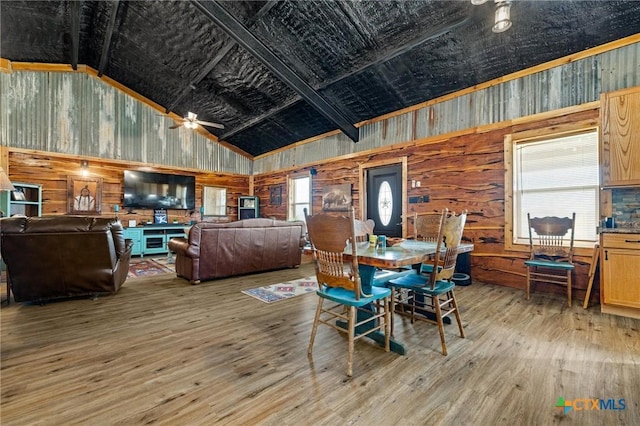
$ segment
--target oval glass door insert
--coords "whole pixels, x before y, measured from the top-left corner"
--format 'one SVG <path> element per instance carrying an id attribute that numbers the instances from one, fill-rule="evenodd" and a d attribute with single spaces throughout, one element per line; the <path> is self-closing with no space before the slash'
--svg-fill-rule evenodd
<path id="1" fill-rule="evenodd" d="M 388 226 L 392 216 L 393 202 L 393 198 L 392 194 L 391 187 L 388 181 L 383 181 L 379 188 L 378 201 L 378 210 L 381 222 L 383 226 Z"/>

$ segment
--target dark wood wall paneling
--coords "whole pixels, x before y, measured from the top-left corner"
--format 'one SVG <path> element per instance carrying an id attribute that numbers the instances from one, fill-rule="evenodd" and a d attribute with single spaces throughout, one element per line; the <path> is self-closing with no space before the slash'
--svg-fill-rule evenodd
<path id="1" fill-rule="evenodd" d="M 287 215 L 287 176 L 298 173 L 308 173 L 313 166 L 318 172 L 313 178 L 312 194 L 315 213 L 321 209 L 322 189 L 328 185 L 352 183 L 353 204 L 359 217 L 359 165 L 407 156 L 408 160 L 408 197 L 429 195 L 430 202 L 408 205 L 408 213 L 438 212 L 445 207 L 458 212 L 464 209 L 469 211 L 464 239 L 474 243 L 475 249 L 471 256 L 473 278 L 482 282 L 524 288 L 526 272 L 523 262 L 527 255 L 523 252 L 504 251 L 504 203 L 505 197 L 503 140 L 506 134 L 539 128 L 547 128 L 559 124 L 597 118 L 598 110 L 589 110 L 550 119 L 514 125 L 486 132 L 460 136 L 441 141 L 402 145 L 386 151 L 370 152 L 278 172 L 253 176 L 254 194 L 260 197 L 260 216 L 285 220 Z M 61 156 L 49 156 L 15 151 L 8 156 L 12 179 L 21 182 L 38 183 L 43 185 L 43 213 L 49 215 L 66 214 L 67 175 L 80 176 L 80 159 Z M 227 187 L 228 221 L 237 218 L 237 200 L 239 195 L 248 195 L 251 181 L 248 176 L 190 171 L 185 172 L 165 167 L 151 167 L 153 171 L 196 175 L 196 211 L 193 217 L 185 216 L 185 211 L 169 210 L 169 221 L 176 219 L 182 223 L 191 219 L 198 220 L 203 185 Z M 113 215 L 113 204 L 121 204 L 123 195 L 122 180 L 124 170 L 145 167 L 140 165 L 89 159 L 90 176 L 103 178 L 102 215 Z M 576 298 L 584 298 L 590 258 L 578 256 L 574 285 Z M 137 210 L 135 215 L 127 215 L 121 208 L 120 217 L 123 221 L 130 219 L 139 221 L 152 220 L 152 210 Z M 283 184 L 282 202 L 279 206 L 270 204 L 270 186 Z M 539 285 L 538 291 L 564 294 L 562 287 Z M 411 188 L 410 180 L 421 180 L 421 187 Z M 596 287 L 592 293 L 592 300 L 600 297 Z M 409 225 L 408 234 L 413 233 Z"/>
<path id="2" fill-rule="evenodd" d="M 408 204 L 408 214 L 440 211 L 443 207 L 458 212 L 466 208 L 469 212 L 463 238 L 476 246 L 471 256 L 473 280 L 525 289 L 526 271 L 523 263 L 529 253 L 505 251 L 505 189 L 504 136 L 513 132 L 550 127 L 559 124 L 598 118 L 598 109 L 593 109 L 540 121 L 517 124 L 486 132 L 455 137 L 442 141 L 408 144 L 390 150 L 313 164 L 306 164 L 304 168 L 254 176 L 254 191 L 260 198 L 262 216 L 286 219 L 286 182 L 289 175 L 295 173 L 307 173 L 312 166 L 318 172 L 313 178 L 313 211 L 320 212 L 322 188 L 330 184 L 353 183 L 353 204 L 359 217 L 359 164 L 406 156 L 408 160 L 408 197 L 429 195 L 430 201 L 425 203 Z M 584 299 L 587 281 L 590 257 L 576 256 L 577 266 L 574 278 L 575 298 Z M 282 205 L 270 205 L 269 186 L 284 184 Z M 565 288 L 553 285 L 537 285 L 537 291 L 566 294 Z M 411 188 L 410 180 L 421 180 L 421 187 Z M 599 297 L 599 289 L 595 286 L 591 298 L 596 301 Z M 408 235 L 413 232 L 409 222 Z"/>
<path id="3" fill-rule="evenodd" d="M 249 177 L 240 175 L 200 172 L 191 170 L 187 171 L 166 167 L 155 166 L 151 167 L 140 164 L 129 164 L 89 158 L 88 177 L 102 178 L 102 216 L 114 216 L 113 205 L 120 205 L 119 218 L 126 224 L 130 218 L 139 222 L 153 221 L 153 210 L 143 209 L 134 209 L 135 214 L 127 214 L 122 206 L 123 194 L 123 176 L 125 170 L 141 170 L 174 174 L 192 175 L 196 177 L 196 208 L 193 214 L 189 216 L 189 211 L 179 210 L 168 210 L 168 222 L 175 220 L 182 223 L 200 219 L 199 209 L 202 204 L 202 191 L 203 185 L 223 187 L 227 189 L 227 220 L 234 220 L 237 216 L 237 196 L 249 194 Z M 74 157 L 67 157 L 60 155 L 51 156 L 44 154 L 13 151 L 9 153 L 10 176 L 13 181 L 37 184 L 41 184 L 43 189 L 43 215 L 60 215 L 67 214 L 67 176 L 81 177 L 81 159 Z"/>

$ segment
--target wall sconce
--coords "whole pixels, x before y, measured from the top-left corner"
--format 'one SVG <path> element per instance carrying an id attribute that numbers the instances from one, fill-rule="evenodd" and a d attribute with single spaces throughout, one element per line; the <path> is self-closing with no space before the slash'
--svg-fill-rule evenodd
<path id="1" fill-rule="evenodd" d="M 495 33 L 500 33 L 505 31 L 509 29 L 512 25 L 510 18 L 510 14 L 511 0 L 494 0 L 496 8 L 494 18 L 494 24 L 492 27 L 492 31 Z M 481 5 L 487 2 L 487 0 L 471 0 L 472 5 Z"/>
<path id="2" fill-rule="evenodd" d="M 495 22 L 491 30 L 495 33 L 499 33 L 503 32 L 507 30 L 512 26 L 512 22 L 510 20 L 510 9 L 511 5 L 510 1 L 496 1 Z"/>
<path id="3" fill-rule="evenodd" d="M 86 160 L 82 160 L 81 163 L 81 175 L 83 176 L 87 176 L 88 174 L 88 161 Z"/>

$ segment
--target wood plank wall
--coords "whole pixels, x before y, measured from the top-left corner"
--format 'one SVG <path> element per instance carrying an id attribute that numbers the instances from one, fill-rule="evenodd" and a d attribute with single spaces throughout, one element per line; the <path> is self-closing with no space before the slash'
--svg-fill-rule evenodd
<path id="1" fill-rule="evenodd" d="M 556 125 L 590 119 L 598 119 L 599 109 L 593 108 L 556 117 L 507 125 L 486 132 L 460 135 L 444 140 L 428 140 L 423 143 L 412 143 L 402 144 L 386 150 L 381 150 L 305 165 L 300 168 L 262 174 L 254 176 L 254 193 L 260 197 L 261 215 L 286 220 L 287 212 L 286 201 L 279 205 L 270 205 L 269 188 L 273 185 L 283 184 L 283 200 L 287 199 L 286 184 L 288 175 L 307 172 L 313 167 L 317 170 L 312 186 L 314 213 L 321 210 L 322 188 L 333 184 L 352 183 L 353 204 L 359 217 L 359 165 L 406 156 L 408 171 L 408 197 L 428 195 L 430 199 L 428 203 L 407 204 L 407 214 L 441 211 L 445 207 L 458 212 L 464 209 L 469 211 L 463 239 L 474 243 L 475 249 L 471 256 L 473 280 L 525 289 L 526 271 L 523 262 L 529 253 L 505 251 L 505 183 L 504 136 L 513 132 L 552 127 Z M 579 300 L 584 298 L 587 281 L 590 257 L 578 255 L 575 277 L 575 297 Z M 566 294 L 566 290 L 559 286 L 548 286 L 538 285 L 537 291 Z M 410 180 L 421 180 L 421 187 L 411 188 Z M 595 287 L 591 298 L 597 301 L 599 294 Z M 413 232 L 409 224 L 408 235 Z"/>
<path id="2" fill-rule="evenodd" d="M 218 172 L 206 172 L 195 170 L 187 170 L 137 163 L 118 162 L 95 158 L 83 158 L 89 161 L 89 177 L 103 178 L 102 193 L 102 216 L 114 216 L 113 205 L 120 205 L 119 218 L 126 224 L 130 218 L 140 222 L 153 221 L 153 210 L 136 209 L 134 214 L 127 214 L 122 207 L 123 193 L 123 178 L 125 170 L 139 170 L 196 176 L 196 208 L 193 214 L 183 210 L 168 210 L 168 221 L 178 220 L 179 224 L 200 219 L 199 209 L 202 204 L 202 193 L 203 185 L 223 187 L 227 189 L 227 217 L 218 220 L 236 220 L 238 196 L 249 194 L 249 176 Z M 80 157 L 40 152 L 32 152 L 8 149 L 8 167 L 11 181 L 43 185 L 43 215 L 67 215 L 67 176 L 81 176 Z"/>

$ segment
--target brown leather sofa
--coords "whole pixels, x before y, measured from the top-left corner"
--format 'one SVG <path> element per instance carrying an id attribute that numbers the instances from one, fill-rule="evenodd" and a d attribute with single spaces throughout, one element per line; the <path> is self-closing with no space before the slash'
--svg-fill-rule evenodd
<path id="1" fill-rule="evenodd" d="M 301 262 L 301 255 L 305 240 L 306 224 L 300 220 L 292 222 L 258 218 L 226 223 L 200 222 L 191 227 L 188 238 L 172 238 L 168 245 L 169 249 L 176 253 L 175 265 L 177 275 L 186 279 L 195 285 L 201 281 L 230 276 L 270 270 L 297 267 Z"/>
<path id="2" fill-rule="evenodd" d="M 127 278 L 132 245 L 132 240 L 125 240 L 121 223 L 115 219 L 83 216 L 46 216 L 44 217 L 11 217 L 0 220 L 0 244 L 2 259 L 7 267 L 8 281 L 16 302 L 34 301 L 39 302 L 53 299 L 116 293 Z"/>

